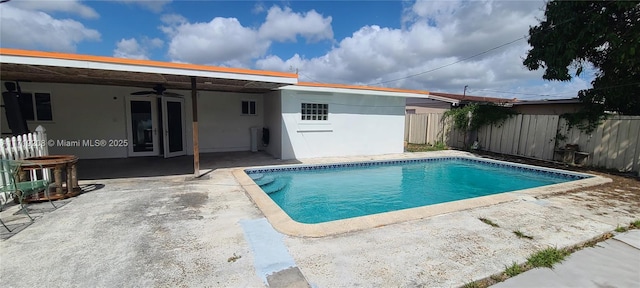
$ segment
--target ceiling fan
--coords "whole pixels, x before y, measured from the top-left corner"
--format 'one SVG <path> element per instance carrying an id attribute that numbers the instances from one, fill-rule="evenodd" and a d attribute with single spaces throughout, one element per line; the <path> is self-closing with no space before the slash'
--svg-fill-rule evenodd
<path id="1" fill-rule="evenodd" d="M 156 84 L 152 89 L 154 90 L 140 91 L 139 91 L 131 93 L 131 95 L 152 95 L 165 96 L 182 97 L 183 95 L 171 92 L 166 92 L 165 93 L 166 89 L 162 84 Z"/>

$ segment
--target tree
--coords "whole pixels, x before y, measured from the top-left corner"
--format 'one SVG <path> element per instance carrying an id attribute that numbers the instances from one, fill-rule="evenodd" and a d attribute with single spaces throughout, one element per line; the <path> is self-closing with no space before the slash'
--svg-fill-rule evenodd
<path id="1" fill-rule="evenodd" d="M 529 70 L 545 69 L 543 79 L 547 80 L 568 81 L 572 79 L 572 70 L 577 77 L 586 69 L 593 67 L 596 71 L 595 79 L 591 82 L 592 88 L 579 91 L 578 97 L 586 106 L 587 114 L 600 114 L 609 111 L 627 115 L 640 115 L 640 2 L 636 1 L 554 1 L 547 2 L 544 19 L 538 25 L 529 29 L 529 43 L 532 47 L 523 63 Z"/>

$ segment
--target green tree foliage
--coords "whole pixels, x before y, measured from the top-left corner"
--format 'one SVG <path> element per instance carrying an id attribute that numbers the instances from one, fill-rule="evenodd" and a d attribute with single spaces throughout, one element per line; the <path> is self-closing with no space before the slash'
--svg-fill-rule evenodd
<path id="1" fill-rule="evenodd" d="M 518 113 L 510 109 L 503 107 L 490 104 L 470 104 L 462 107 L 449 110 L 444 113 L 442 121 L 452 121 L 453 128 L 464 133 L 464 147 L 467 147 L 467 138 L 468 132 L 477 130 L 484 126 L 495 125 L 501 126 L 505 120 L 518 114 Z"/>
<path id="2" fill-rule="evenodd" d="M 548 80 L 568 81 L 572 79 L 572 70 L 578 77 L 585 69 L 596 68 L 596 76 L 592 83 L 593 88 L 579 91 L 578 97 L 586 106 L 588 110 L 603 113 L 605 110 L 627 115 L 640 115 L 640 2 L 636 1 L 551 1 L 546 4 L 545 16 L 539 25 L 529 29 L 529 43 L 532 47 L 523 63 L 529 70 L 545 69 L 543 79 Z"/>
<path id="3" fill-rule="evenodd" d="M 488 104 L 471 104 L 458 108 L 449 110 L 444 113 L 443 121 L 448 119 L 452 119 L 454 128 L 459 131 L 476 130 L 484 126 L 493 125 L 500 125 L 507 119 L 518 114 L 518 113 L 510 109 L 504 107 Z"/>

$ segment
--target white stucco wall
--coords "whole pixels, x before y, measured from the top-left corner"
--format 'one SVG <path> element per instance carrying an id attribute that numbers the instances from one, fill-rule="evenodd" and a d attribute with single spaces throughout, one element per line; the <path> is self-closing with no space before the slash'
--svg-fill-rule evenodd
<path id="1" fill-rule="evenodd" d="M 270 140 L 268 146 L 263 149 L 276 158 L 281 158 L 282 123 L 282 119 L 281 115 L 282 111 L 282 103 L 280 93 L 279 91 L 274 91 L 264 95 L 264 127 L 268 128 L 270 132 Z"/>
<path id="2" fill-rule="evenodd" d="M 112 139 L 127 139 L 126 106 L 126 97 L 132 92 L 149 89 L 134 87 L 46 83 L 32 83 L 26 82 L 20 84 L 23 92 L 46 92 L 51 94 L 53 117 L 53 121 L 46 122 L 28 121 L 29 128 L 33 131 L 39 124 L 47 130 L 48 137 L 55 140 Z M 198 95 L 199 131 L 199 145 L 201 153 L 211 152 L 244 151 L 250 150 L 250 126 L 262 128 L 264 122 L 263 95 L 235 93 L 200 91 Z M 119 158 L 128 157 L 127 147 L 63 147 L 55 145 L 49 149 L 50 154 L 74 154 L 84 159 L 101 158 Z M 185 110 L 185 147 L 189 155 L 193 154 L 191 91 L 182 90 L 169 90 L 183 95 Z M 256 100 L 257 115 L 251 116 L 241 114 L 241 100 Z M 3 120 L 0 124 L 4 133 L 10 132 L 5 120 L 5 115 L 1 115 Z"/>
<path id="3" fill-rule="evenodd" d="M 114 139 L 128 139 L 126 115 L 126 101 L 131 92 L 150 89 L 135 87 L 47 83 L 34 83 L 26 82 L 20 84 L 23 92 L 50 92 L 54 121 L 28 121 L 29 128 L 33 132 L 38 125 L 42 125 L 47 131 L 48 138 L 53 140 Z M 200 91 L 198 95 L 199 131 L 199 146 L 201 152 L 250 151 L 250 127 L 263 127 L 263 95 L 219 92 Z M 50 154 L 74 154 L 83 159 L 106 158 L 120 158 L 129 157 L 127 147 L 64 147 L 55 145 L 49 148 Z M 188 155 L 193 155 L 191 92 L 184 90 L 169 90 L 183 95 L 185 110 L 185 147 Z M 257 115 L 251 116 L 241 114 L 241 100 L 256 100 Z M 2 133 L 10 133 L 4 115 L 0 115 L 4 121 L 0 121 Z"/>
<path id="4" fill-rule="evenodd" d="M 319 157 L 368 155 L 375 155 L 391 153 L 402 153 L 404 148 L 403 144 L 405 108 L 405 98 L 400 97 L 377 96 L 353 94 L 343 94 L 320 92 L 307 92 L 282 90 L 282 97 L 282 159 L 298 159 Z M 301 103 L 329 103 L 329 121 L 301 121 Z"/>
<path id="5" fill-rule="evenodd" d="M 262 94 L 252 94 L 234 93 L 201 91 L 198 99 L 199 137 L 199 147 L 201 153 L 212 152 L 245 151 L 250 151 L 250 128 L 255 127 L 262 128 L 264 121 L 264 106 Z M 252 100 L 256 101 L 256 109 L 257 115 L 241 115 L 241 100 Z M 258 144 L 260 141 L 260 133 L 258 136 Z"/>
<path id="6" fill-rule="evenodd" d="M 46 130 L 48 138 L 56 141 L 60 140 L 111 139 L 128 139 L 125 128 L 126 122 L 124 104 L 124 97 L 133 90 L 129 88 L 94 85 L 75 85 L 65 84 L 20 82 L 22 92 L 43 92 L 50 93 L 52 103 L 53 121 L 28 121 L 29 130 L 34 131 L 38 125 L 42 125 Z M 55 144 L 49 147 L 50 154 L 73 154 L 83 158 L 114 158 L 127 156 L 127 147 L 66 147 Z M 2 133 L 10 132 L 6 121 L 2 121 Z M 3 120 L 6 116 L 2 115 Z"/>

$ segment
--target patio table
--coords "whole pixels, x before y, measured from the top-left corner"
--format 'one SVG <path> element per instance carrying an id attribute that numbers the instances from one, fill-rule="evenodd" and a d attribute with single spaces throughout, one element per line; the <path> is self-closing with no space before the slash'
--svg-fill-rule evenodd
<path id="1" fill-rule="evenodd" d="M 54 192 L 49 192 L 49 198 L 46 197 L 44 193 L 36 194 L 31 197 L 27 198 L 27 202 L 49 200 L 58 200 L 76 196 L 80 194 L 81 190 L 78 184 L 77 173 L 77 169 L 76 165 L 79 157 L 72 155 L 49 155 L 45 156 L 32 157 L 23 159 L 25 163 L 21 164 L 19 175 L 20 181 L 27 181 L 27 171 L 45 169 L 53 169 L 54 180 L 52 189 Z"/>

